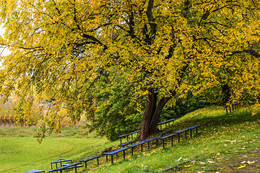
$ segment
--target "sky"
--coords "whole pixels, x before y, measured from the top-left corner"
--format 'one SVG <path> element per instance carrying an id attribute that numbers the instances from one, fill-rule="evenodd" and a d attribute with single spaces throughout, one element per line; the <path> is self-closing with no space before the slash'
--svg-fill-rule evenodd
<path id="1" fill-rule="evenodd" d="M 0 56 L 4 56 L 10 54 L 10 51 L 9 50 L 5 48 L 6 49 L 2 48 L 1 47 L 0 45 Z M 2 25 L 0 25 L 0 34 L 3 38 L 3 34 L 5 33 L 5 31 Z"/>
<path id="2" fill-rule="evenodd" d="M 0 56 L 5 56 L 10 54 L 11 52 L 6 48 L 2 48 L 0 45 Z M 3 34 L 5 33 L 5 30 L 1 24 L 0 27 L 0 34 L 3 38 Z M 0 59 L 0 68 L 2 68 L 2 62 Z"/>

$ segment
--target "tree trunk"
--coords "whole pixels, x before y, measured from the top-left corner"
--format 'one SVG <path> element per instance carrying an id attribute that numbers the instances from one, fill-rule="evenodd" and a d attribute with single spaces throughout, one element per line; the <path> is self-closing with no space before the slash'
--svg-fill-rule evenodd
<path id="1" fill-rule="evenodd" d="M 160 116 L 165 105 L 176 93 L 176 92 L 171 93 L 173 94 L 173 95 L 169 97 L 165 97 L 161 99 L 160 100 L 157 105 L 157 95 L 152 88 L 151 90 L 150 88 L 145 110 L 142 121 L 139 140 L 144 140 L 148 138 L 149 136 L 158 132 L 159 132 L 159 130 L 157 126 L 158 122 L 159 122 Z"/>
<path id="2" fill-rule="evenodd" d="M 153 117 L 151 121 L 149 126 L 149 130 L 150 134 L 152 134 L 158 132 L 159 130 L 157 126 L 157 125 L 159 121 L 160 116 L 162 112 L 163 108 L 167 102 L 172 98 L 170 97 L 165 97 L 163 98 L 162 98 L 159 102 L 153 115 Z"/>
<path id="3" fill-rule="evenodd" d="M 155 109 L 156 109 L 157 95 L 154 91 L 154 89 L 150 88 L 147 90 L 149 91 L 148 98 L 146 102 L 145 112 L 144 113 L 141 126 L 140 135 L 140 140 L 144 140 L 145 139 L 150 135 L 149 130 L 149 126 L 153 116 Z"/>

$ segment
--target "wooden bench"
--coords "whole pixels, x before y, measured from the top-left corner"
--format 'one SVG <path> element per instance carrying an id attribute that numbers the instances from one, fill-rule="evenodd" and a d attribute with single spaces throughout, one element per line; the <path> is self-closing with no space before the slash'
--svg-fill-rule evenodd
<path id="1" fill-rule="evenodd" d="M 195 125 L 187 128 L 186 129 L 187 132 L 189 129 L 190 133 L 190 137 L 192 138 L 192 130 L 195 129 L 197 134 L 198 132 L 199 125 Z M 186 138 L 187 140 L 187 137 Z"/>
<path id="2" fill-rule="evenodd" d="M 143 150 L 143 144 L 147 142 L 144 141 L 140 141 L 142 142 L 139 142 L 135 144 L 129 145 L 128 148 L 132 148 L 131 149 L 132 157 L 133 155 L 134 147 L 141 145 L 141 153 Z"/>
<path id="3" fill-rule="evenodd" d="M 230 105 L 225 105 L 224 107 L 226 110 L 226 114 L 228 114 L 228 108 L 231 113 L 231 109 Z"/>
<path id="4" fill-rule="evenodd" d="M 126 150 L 130 147 L 125 147 L 123 148 L 122 148 L 110 151 L 103 153 L 102 154 L 102 155 L 106 155 L 106 161 L 108 161 L 108 155 L 112 156 L 111 157 L 111 162 L 113 165 L 113 155 L 118 153 L 122 151 L 123 151 L 123 157 L 125 160 L 125 150 Z"/>
<path id="5" fill-rule="evenodd" d="M 127 147 L 125 146 L 138 142 L 135 140 L 131 141 L 128 142 L 124 143 L 123 143 L 117 146 L 122 147 Z"/>
<path id="6" fill-rule="evenodd" d="M 158 142 L 161 138 L 162 137 L 152 137 L 154 138 L 150 138 L 144 141 L 148 143 L 148 151 L 149 149 L 149 143 L 154 140 L 156 140 L 156 144 L 157 146 Z"/>
<path id="7" fill-rule="evenodd" d="M 195 129 L 196 129 L 196 133 L 198 133 L 197 127 L 198 129 L 199 125 L 195 125 L 190 127 L 189 127 L 185 129 L 177 131 L 171 134 L 161 137 L 162 143 L 163 144 L 163 148 L 165 148 L 165 141 L 167 138 L 171 138 L 171 146 L 173 146 L 173 137 L 177 135 L 178 137 L 178 142 L 180 142 L 180 134 L 184 132 L 185 134 L 185 139 L 187 139 L 187 132 L 190 131 L 190 137 L 192 137 L 192 130 Z"/>
<path id="8" fill-rule="evenodd" d="M 165 128 L 168 128 L 166 127 L 170 125 L 169 124 L 175 120 L 175 118 L 167 120 L 166 121 L 160 122 L 156 125 L 159 127 L 161 127 L 161 130 L 164 123 L 165 124 Z"/>
<path id="9" fill-rule="evenodd" d="M 77 162 L 75 163 L 67 164 L 61 167 L 51 170 L 48 171 L 51 172 L 58 172 L 62 173 L 63 170 L 71 169 L 75 169 L 75 173 L 77 173 L 77 168 L 84 166 L 80 164 L 82 163 L 81 162 Z"/>
<path id="10" fill-rule="evenodd" d="M 83 160 L 80 160 L 81 164 L 83 161 L 85 164 L 85 169 L 87 166 L 87 162 L 94 159 L 97 159 L 97 165 L 99 165 L 99 158 L 103 155 L 97 155 L 95 156 L 94 156 L 87 158 Z"/>
<path id="11" fill-rule="evenodd" d="M 168 133 L 172 132 L 172 130 L 168 130 L 160 132 L 157 134 L 162 137 L 163 136 Z"/>
<path id="12" fill-rule="evenodd" d="M 64 163 L 68 162 L 72 163 L 72 160 L 70 159 L 60 159 L 52 162 L 51 163 L 51 169 L 53 169 L 52 166 L 54 164 L 56 164 L 56 168 L 58 168 L 58 163 L 60 163 L 60 167 L 64 166 L 61 164 Z"/>
<path id="13" fill-rule="evenodd" d="M 238 108 L 238 102 L 235 102 L 231 104 L 232 110 L 233 111 Z"/>
<path id="14" fill-rule="evenodd" d="M 129 134 L 126 134 L 118 136 L 119 139 L 120 137 L 120 144 L 122 144 L 122 138 L 125 138 L 126 137 L 128 142 L 130 134 L 133 140 L 133 134 L 141 132 L 139 131 L 141 130 L 136 130 L 136 131 L 128 133 Z"/>
<path id="15" fill-rule="evenodd" d="M 174 133 L 161 137 L 162 142 L 163 146 L 163 150 L 165 147 L 165 139 L 170 138 L 171 138 L 171 146 L 173 146 L 173 135 L 174 137 L 177 133 L 175 131 Z"/>
<path id="16" fill-rule="evenodd" d="M 45 171 L 41 170 L 32 170 L 25 172 L 26 173 L 45 173 Z"/>

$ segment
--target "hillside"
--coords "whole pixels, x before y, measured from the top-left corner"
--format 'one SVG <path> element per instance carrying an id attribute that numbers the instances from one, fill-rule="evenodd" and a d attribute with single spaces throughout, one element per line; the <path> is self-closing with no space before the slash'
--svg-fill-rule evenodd
<path id="1" fill-rule="evenodd" d="M 90 170 L 93 172 L 158 172 L 172 168 L 167 171 L 174 172 L 222 172 L 237 171 L 241 172 L 245 171 L 250 172 L 255 172 L 259 171 L 260 152 L 259 148 L 260 144 L 259 138 L 260 130 L 260 110 L 256 115 L 252 116 L 251 109 L 245 108 L 241 108 L 226 116 L 225 110 L 220 107 L 210 107 L 208 108 L 200 109 L 186 115 L 180 119 L 179 118 L 171 128 L 175 131 L 194 124 L 199 124 L 203 126 L 195 136 L 191 139 L 185 140 L 183 135 L 182 141 L 178 144 L 176 140 L 172 148 L 169 142 L 167 145 L 167 149 L 163 150 L 161 145 L 143 153 L 139 152 L 133 156 L 129 156 L 126 160 L 119 159 L 115 164 L 95 168 Z"/>

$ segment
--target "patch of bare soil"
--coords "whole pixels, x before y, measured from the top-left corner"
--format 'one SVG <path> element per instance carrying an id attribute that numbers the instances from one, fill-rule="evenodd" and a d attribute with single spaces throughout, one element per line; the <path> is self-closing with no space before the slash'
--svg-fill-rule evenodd
<path id="1" fill-rule="evenodd" d="M 206 156 L 203 158 L 199 158 L 188 161 L 163 170 L 161 171 L 164 172 L 182 172 L 201 173 L 205 172 L 210 173 L 260 173 L 260 150 L 255 150 L 253 151 L 234 154 L 219 154 L 218 156 L 214 156 L 210 154 Z"/>
<path id="2" fill-rule="evenodd" d="M 218 164 L 222 165 L 222 167 L 219 172 L 223 172 L 227 173 L 231 172 L 248 173 L 255 173 L 260 172 L 260 150 L 255 150 L 250 152 L 241 154 L 236 156 L 232 156 L 229 158 L 224 160 L 224 159 Z M 224 166 L 225 165 L 227 166 Z"/>

